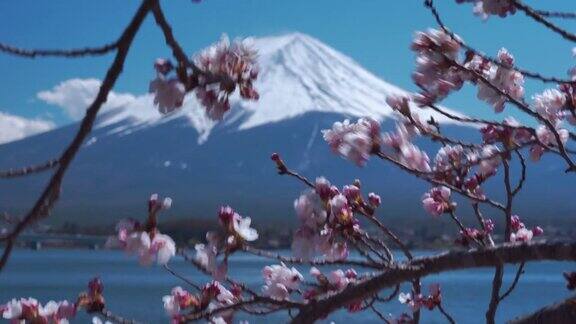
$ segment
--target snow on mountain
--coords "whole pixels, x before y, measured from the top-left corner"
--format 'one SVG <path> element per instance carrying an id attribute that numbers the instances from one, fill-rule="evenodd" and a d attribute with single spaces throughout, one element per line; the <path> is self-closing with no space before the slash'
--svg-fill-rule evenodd
<path id="1" fill-rule="evenodd" d="M 366 70 L 353 60 L 312 37 L 301 33 L 292 33 L 288 35 L 250 39 L 251 45 L 258 50 L 260 72 L 256 85 L 261 97 L 258 101 L 244 101 L 235 96 L 231 100 L 232 110 L 225 118 L 224 125 L 237 125 L 238 131 L 289 119 L 311 112 L 334 113 L 352 117 L 361 117 L 370 116 L 380 121 L 393 116 L 393 111 L 385 102 L 387 95 L 405 95 L 407 92 L 377 77 Z M 153 106 L 151 96 L 147 95 L 137 97 L 123 107 L 110 111 L 98 122 L 97 127 L 115 126 L 108 133 L 124 135 L 155 125 L 176 119 L 185 119 L 199 132 L 199 143 L 205 142 L 216 123 L 205 117 L 203 109 L 192 94 L 187 96 L 183 108 L 175 114 L 164 117 L 159 115 Z M 449 119 L 434 113 L 434 118 L 441 123 L 450 123 Z M 422 118 L 427 118 L 434 112 L 427 110 L 420 110 Z"/>
<path id="2" fill-rule="evenodd" d="M 231 111 L 220 124 L 209 120 L 192 94 L 187 97 L 183 109 L 174 114 L 162 117 L 153 105 L 152 96 L 117 93 L 110 97 L 98 119 L 97 126 L 71 166 L 62 186 L 62 197 L 55 211 L 55 217 L 62 220 L 102 223 L 121 217 L 138 215 L 143 207 L 142 202 L 154 191 L 175 199 L 171 214 L 187 217 L 212 217 L 221 204 L 228 204 L 253 217 L 269 217 L 277 219 L 293 219 L 293 201 L 303 188 L 299 182 L 279 176 L 269 158 L 272 152 L 279 152 L 294 169 L 308 177 L 325 176 L 335 184 L 342 185 L 361 178 L 363 189 L 379 193 L 384 199 L 385 215 L 403 218 L 424 216 L 419 197 L 429 188 L 427 184 L 373 158 L 363 169 L 335 156 L 322 138 L 321 130 L 344 118 L 370 116 L 382 121 L 382 129 L 394 128 L 393 110 L 384 102 L 387 95 L 404 94 L 403 90 L 378 78 L 350 59 L 309 36 L 297 33 L 283 36 L 253 39 L 254 46 L 259 49 L 261 72 L 257 86 L 262 98 L 256 102 L 233 100 Z M 538 167 L 530 168 L 530 176 L 518 200 L 516 212 L 524 217 L 536 217 L 573 214 L 576 209 L 576 202 L 562 171 L 566 166 L 546 155 Z M 0 145 L 0 170 L 33 164 L 58 156 L 77 131 L 78 122 L 15 142 Z M 26 211 L 40 193 L 50 172 L 0 183 L 0 210 L 17 215 Z M 66 81 L 41 95 L 47 100 L 76 112 L 86 105 L 86 98 L 95 94 L 99 86 L 98 80 L 75 80 Z M 447 125 L 442 130 L 465 141 L 478 141 L 481 137 L 475 128 Z M 433 158 L 439 147 L 439 143 L 423 140 L 417 144 Z M 492 180 L 485 187 L 495 198 L 502 197 L 500 181 Z M 550 206 L 554 206 L 554 213 L 550 213 Z M 440 122 L 447 120 L 434 116 Z"/>

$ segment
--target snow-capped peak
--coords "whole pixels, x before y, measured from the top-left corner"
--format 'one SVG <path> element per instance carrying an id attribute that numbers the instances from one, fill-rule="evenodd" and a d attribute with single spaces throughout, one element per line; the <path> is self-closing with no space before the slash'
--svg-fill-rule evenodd
<path id="1" fill-rule="evenodd" d="M 378 120 L 382 120 L 393 115 L 393 111 L 386 103 L 386 97 L 390 95 L 405 95 L 407 92 L 373 75 L 353 60 L 316 39 L 301 33 L 293 33 L 284 35 L 251 39 L 247 41 L 257 50 L 260 71 L 256 86 L 260 96 L 259 101 L 244 101 L 235 96 L 231 99 L 232 111 L 225 117 L 224 124 L 229 126 L 236 125 L 239 131 L 296 117 L 309 112 L 319 112 L 336 113 L 351 117 L 360 117 L 369 116 Z M 109 125 L 122 120 L 131 120 L 112 130 L 115 133 L 128 133 L 176 118 L 187 118 L 200 135 L 199 143 L 205 141 L 215 123 L 205 117 L 202 108 L 193 95 L 188 95 L 182 110 L 170 116 L 161 117 L 153 112 L 150 96 L 142 96 L 133 107 L 129 107 L 109 118 L 99 126 Z M 448 122 L 443 116 L 433 115 L 438 122 Z M 423 117 L 426 118 L 432 113 L 426 110 L 421 110 Z"/>

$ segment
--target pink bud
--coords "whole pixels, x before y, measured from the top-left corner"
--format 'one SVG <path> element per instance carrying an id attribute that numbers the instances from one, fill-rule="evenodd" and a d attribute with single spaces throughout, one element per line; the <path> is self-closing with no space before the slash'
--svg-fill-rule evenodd
<path id="1" fill-rule="evenodd" d="M 542 228 L 538 226 L 535 226 L 532 230 L 533 235 L 535 236 L 539 236 L 543 234 L 544 232 Z"/>
<path id="2" fill-rule="evenodd" d="M 381 203 L 381 197 L 378 195 L 372 192 L 368 195 L 370 205 L 374 207 L 378 207 Z"/>

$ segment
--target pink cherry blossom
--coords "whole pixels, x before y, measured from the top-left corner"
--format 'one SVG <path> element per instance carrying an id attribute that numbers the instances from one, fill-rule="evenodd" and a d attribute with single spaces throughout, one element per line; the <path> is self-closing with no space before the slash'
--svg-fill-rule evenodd
<path id="1" fill-rule="evenodd" d="M 318 195 L 321 199 L 325 201 L 332 197 L 331 192 L 332 194 L 331 185 L 330 183 L 326 178 L 322 177 L 317 177 L 315 181 L 315 190 Z"/>
<path id="2" fill-rule="evenodd" d="M 334 123 L 332 129 L 322 131 L 324 138 L 334 152 L 355 163 L 359 166 L 363 166 L 369 158 L 374 148 L 378 146 L 381 140 L 379 124 L 371 118 L 360 118 L 357 123 L 352 123 L 348 120 Z"/>
<path id="3" fill-rule="evenodd" d="M 512 215 L 510 223 L 512 232 L 510 235 L 510 242 L 526 242 L 531 241 L 534 236 L 538 236 L 543 234 L 542 227 L 536 226 L 531 230 L 526 228 L 525 224 L 523 223 L 518 215 Z"/>
<path id="4" fill-rule="evenodd" d="M 173 288 L 170 295 L 164 296 L 162 299 L 164 304 L 164 308 L 166 312 L 169 316 L 173 316 L 178 315 L 181 309 L 184 309 L 190 306 L 198 303 L 197 299 L 193 295 L 187 291 L 178 286 Z"/>
<path id="5" fill-rule="evenodd" d="M 251 217 L 243 217 L 235 217 L 233 221 L 233 226 L 234 230 L 240 237 L 246 241 L 255 241 L 258 237 L 258 233 L 255 229 L 250 227 L 251 223 Z"/>
<path id="6" fill-rule="evenodd" d="M 159 58 L 155 60 L 154 65 L 155 70 L 159 73 L 163 75 L 165 75 L 172 71 L 174 68 L 173 64 L 167 59 L 163 58 Z"/>
<path id="7" fill-rule="evenodd" d="M 264 278 L 265 284 L 263 288 L 263 295 L 279 300 L 285 300 L 289 298 L 290 292 L 298 288 L 299 284 L 303 280 L 303 276 L 293 267 L 289 268 L 282 263 L 279 265 L 273 265 L 265 267 L 262 272 Z"/>
<path id="8" fill-rule="evenodd" d="M 224 227 L 227 231 L 229 235 L 233 235 L 228 238 L 232 241 L 228 243 L 236 242 L 234 236 L 242 240 L 247 241 L 255 241 L 258 237 L 258 233 L 255 229 L 250 227 L 251 225 L 251 217 L 243 217 L 232 209 L 230 206 L 225 206 L 220 208 L 219 214 L 219 218 L 220 222 Z"/>
<path id="9" fill-rule="evenodd" d="M 524 228 L 520 228 L 515 233 L 511 233 L 510 236 L 510 241 L 513 242 L 526 242 L 530 241 L 533 237 L 533 233 L 531 230 Z"/>
<path id="10" fill-rule="evenodd" d="M 117 247 L 125 250 L 128 254 L 137 255 L 140 259 L 141 264 L 148 265 L 155 261 L 161 265 L 166 264 L 175 254 L 176 249 L 174 241 L 168 236 L 157 232 L 149 233 L 145 231 L 140 231 L 138 223 L 130 219 L 120 220 L 117 226 L 118 234 L 114 237 L 107 239 L 107 247 Z"/>
<path id="11" fill-rule="evenodd" d="M 149 246 L 142 245 L 137 253 L 139 254 L 141 264 L 145 265 L 149 265 L 154 262 L 160 265 L 166 265 L 172 257 L 175 256 L 176 250 L 175 242 L 167 235 L 159 233 L 155 233 L 152 240 L 148 242 Z M 143 237 L 149 234 L 145 232 L 142 232 Z"/>
<path id="12" fill-rule="evenodd" d="M 500 89 L 511 97 L 520 101 L 524 94 L 524 78 L 521 73 L 513 69 L 514 58 L 506 49 L 502 48 L 498 53 L 499 62 L 504 66 L 493 64 L 490 68 L 486 70 L 483 76 L 493 85 Z M 505 96 L 501 95 L 486 83 L 482 80 L 478 80 L 478 99 L 485 101 L 494 107 L 495 112 L 502 112 L 507 99 Z"/>
<path id="13" fill-rule="evenodd" d="M 558 90 L 556 89 L 547 89 L 540 94 L 535 95 L 533 98 L 534 102 L 534 106 L 537 113 L 551 121 L 554 125 L 558 120 L 563 118 L 562 110 L 566 103 L 566 95 Z"/>
<path id="14" fill-rule="evenodd" d="M 370 205 L 375 208 L 380 206 L 381 202 L 381 197 L 378 195 L 372 192 L 371 191 L 368 195 L 368 200 Z"/>
<path id="15" fill-rule="evenodd" d="M 67 321 L 76 315 L 76 305 L 67 301 L 62 301 L 58 302 L 52 301 L 47 302 L 44 306 L 35 299 L 33 298 L 21 298 L 19 299 L 13 299 L 4 305 L 0 306 L 1 314 L 3 318 L 11 321 L 11 323 L 51 323 L 64 324 L 69 322 Z"/>
<path id="16" fill-rule="evenodd" d="M 185 86 L 176 78 L 166 78 L 163 74 L 158 74 L 156 78 L 150 82 L 149 92 L 154 94 L 154 102 L 158 107 L 160 113 L 164 114 L 168 114 L 181 107 L 183 103 L 185 94 L 186 93 Z"/>
<path id="17" fill-rule="evenodd" d="M 198 78 L 198 86 L 196 89 L 196 94 L 201 104 L 205 106 L 207 114 L 211 119 L 218 120 L 222 119 L 224 115 L 230 108 L 229 97 L 238 86 L 240 95 L 244 99 L 258 100 L 259 96 L 252 84 L 256 79 L 258 75 L 258 69 L 256 66 L 256 51 L 246 44 L 248 43 L 241 40 L 229 41 L 228 37 L 224 35 L 219 42 L 206 49 L 195 58 L 196 65 L 206 74 Z"/>
<path id="18" fill-rule="evenodd" d="M 478 165 L 478 174 L 484 178 L 490 177 L 496 174 L 497 169 L 501 162 L 501 160 L 498 147 L 491 145 L 487 145 L 482 148 L 480 155 L 480 162 Z"/>
<path id="19" fill-rule="evenodd" d="M 515 13 L 516 9 L 511 0 L 474 0 L 474 6 L 473 10 L 474 14 L 482 18 L 483 19 L 487 19 L 491 15 L 496 15 L 501 17 L 505 17 L 510 14 L 511 15 Z M 471 1 L 459 0 L 455 1 L 459 3 L 469 2 Z"/>
<path id="20" fill-rule="evenodd" d="M 218 239 L 217 234 L 209 231 L 206 235 L 207 245 L 199 243 L 195 245 L 196 254 L 195 259 L 201 266 L 209 272 L 215 275 L 218 269 L 223 269 L 217 265 L 217 261 L 216 259 L 218 251 Z"/>
<path id="21" fill-rule="evenodd" d="M 437 217 L 453 208 L 453 203 L 450 202 L 451 190 L 444 186 L 432 188 L 429 192 L 425 193 L 422 199 L 422 203 L 425 210 L 427 212 L 433 216 Z"/>
<path id="22" fill-rule="evenodd" d="M 321 197 L 317 193 L 318 189 L 315 191 L 307 191 L 301 195 L 298 199 L 294 201 L 294 208 L 299 219 L 302 225 L 306 226 L 312 230 L 316 230 L 322 226 L 326 222 L 327 213 L 323 205 Z M 329 195 L 329 187 L 323 189 L 322 193 Z"/>
<path id="23" fill-rule="evenodd" d="M 460 71 L 451 63 L 457 60 L 460 49 L 460 44 L 443 31 L 435 29 L 429 29 L 425 32 L 417 32 L 412 43 L 411 48 L 416 54 L 416 71 L 411 75 L 414 81 L 423 91 L 417 100 L 422 104 L 431 103 L 442 99 L 447 96 L 450 91 L 460 89 L 463 83 Z"/>
<path id="24" fill-rule="evenodd" d="M 427 154 L 419 149 L 418 147 L 410 143 L 401 147 L 400 154 L 400 162 L 409 168 L 422 172 L 430 172 L 431 168 L 429 164 L 430 160 Z"/>

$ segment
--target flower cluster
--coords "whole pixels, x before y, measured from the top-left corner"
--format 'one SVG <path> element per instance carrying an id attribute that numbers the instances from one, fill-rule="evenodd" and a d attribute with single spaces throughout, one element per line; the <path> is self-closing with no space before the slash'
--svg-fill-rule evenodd
<path id="1" fill-rule="evenodd" d="M 176 76 L 169 76 L 174 69 L 172 64 L 169 60 L 160 58 L 155 61 L 154 67 L 156 71 L 156 78 L 150 82 L 149 88 L 149 92 L 154 94 L 154 102 L 158 107 L 160 114 L 168 114 L 181 107 L 183 103 L 186 92 L 185 85 L 181 83 Z"/>
<path id="2" fill-rule="evenodd" d="M 441 295 L 441 290 L 439 284 L 433 284 L 429 286 L 429 294 L 426 296 L 419 294 L 412 296 L 414 294 L 408 293 L 400 293 L 398 297 L 400 303 L 409 305 L 412 310 L 416 311 L 423 307 L 427 308 L 428 310 L 432 310 L 436 307 L 440 305 L 442 300 Z"/>
<path id="3" fill-rule="evenodd" d="M 332 129 L 322 131 L 324 138 L 334 152 L 351 161 L 360 166 L 364 165 L 372 152 L 377 151 L 380 143 L 380 126 L 378 122 L 370 118 L 361 118 L 356 123 L 352 123 L 348 120 L 334 123 Z"/>
<path id="4" fill-rule="evenodd" d="M 53 301 L 50 301 L 44 305 L 40 304 L 35 298 L 21 298 L 19 299 L 13 299 L 4 305 L 0 305 L 0 314 L 4 319 L 8 320 L 12 323 L 51 323 L 64 324 L 69 322 L 67 321 L 76 315 L 76 305 L 65 300 L 57 302 Z"/>
<path id="5" fill-rule="evenodd" d="M 82 292 L 78 297 L 77 301 L 73 303 L 66 300 L 60 301 L 50 301 L 43 305 L 36 299 L 31 297 L 27 298 L 12 299 L 5 304 L 0 304 L 0 318 L 8 320 L 12 323 L 33 323 L 46 324 L 50 323 L 61 324 L 68 324 L 69 320 L 75 317 L 79 309 L 83 309 L 88 313 L 100 312 L 104 309 L 105 303 L 102 295 L 103 287 L 102 283 L 98 278 L 94 278 L 88 284 L 88 292 Z"/>
<path id="6" fill-rule="evenodd" d="M 199 243 L 195 245 L 196 254 L 195 259 L 202 268 L 208 272 L 212 274 L 215 279 L 220 280 L 224 278 L 227 272 L 227 262 L 225 261 L 218 263 L 217 258 L 219 251 L 220 240 L 218 235 L 213 232 L 208 232 L 206 235 L 207 244 Z"/>
<path id="7" fill-rule="evenodd" d="M 367 199 L 362 197 L 360 181 L 356 180 L 354 184 L 344 186 L 341 191 L 330 183 L 326 178 L 320 177 L 315 181 L 314 190 L 305 191 L 294 203 L 295 210 L 299 220 L 300 224 L 294 235 L 292 249 L 295 256 L 305 260 L 311 259 L 314 255 L 319 254 L 323 256 L 325 260 L 342 260 L 347 258 L 348 250 L 346 242 L 337 241 L 338 234 L 345 236 L 353 236 L 358 234 L 360 230 L 358 222 L 354 215 L 355 211 L 368 215 L 372 215 L 377 207 L 381 204 L 381 197 L 374 193 L 369 193 Z"/>
<path id="8" fill-rule="evenodd" d="M 510 242 L 526 242 L 531 241 L 533 237 L 543 235 L 543 230 L 540 226 L 536 226 L 532 229 L 527 229 L 524 224 L 521 220 L 519 216 L 513 215 L 511 218 L 511 228 L 512 232 L 510 235 Z"/>
<path id="9" fill-rule="evenodd" d="M 462 75 L 456 66 L 452 63 L 457 60 L 460 49 L 459 41 L 454 39 L 443 31 L 435 29 L 430 29 L 425 32 L 417 32 L 412 43 L 411 48 L 416 54 L 416 70 L 412 75 L 412 79 L 423 91 L 417 100 L 421 105 L 429 104 L 442 99 L 447 96 L 449 92 L 460 89 L 463 83 Z"/>
<path id="10" fill-rule="evenodd" d="M 258 237 L 258 232 L 253 228 L 251 228 L 251 217 L 243 217 L 232 209 L 230 206 L 225 206 L 220 209 L 218 216 L 221 224 L 225 229 L 227 236 L 226 242 L 229 247 L 235 247 L 244 242 L 249 241 L 255 241 Z"/>
<path id="11" fill-rule="evenodd" d="M 507 117 L 504 121 L 502 125 L 498 125 L 490 124 L 485 126 L 480 129 L 484 143 L 491 144 L 502 143 L 503 146 L 509 149 L 516 147 L 519 147 L 524 144 L 533 140 L 533 137 L 531 132 L 512 117 Z"/>
<path id="12" fill-rule="evenodd" d="M 470 243 L 474 241 L 483 242 L 484 239 L 493 232 L 495 225 L 491 219 L 487 219 L 483 221 L 483 229 L 470 228 L 466 228 L 462 231 L 460 231 L 459 236 L 454 242 L 463 246 L 468 247 Z"/>
<path id="13" fill-rule="evenodd" d="M 229 97 L 238 86 L 241 98 L 256 100 L 260 97 L 253 86 L 253 82 L 257 79 L 258 74 L 258 70 L 256 66 L 256 52 L 243 41 L 239 40 L 229 41 L 228 37 L 224 35 L 219 42 L 206 49 L 195 58 L 196 65 L 205 73 L 198 78 L 198 85 L 196 89 L 196 95 L 199 100 L 206 109 L 207 115 L 212 119 L 217 120 L 221 120 L 226 112 L 230 109 Z"/>
<path id="14" fill-rule="evenodd" d="M 508 97 L 501 94 L 492 87 L 494 86 L 511 97 L 517 100 L 521 100 L 524 95 L 524 76 L 513 68 L 514 62 L 514 57 L 503 47 L 498 53 L 498 60 L 500 64 L 494 64 L 476 56 L 472 60 L 466 64 L 467 68 L 474 71 L 484 77 L 490 84 L 487 83 L 480 79 L 476 79 L 471 75 L 472 81 L 476 81 L 478 87 L 478 91 L 477 95 L 478 99 L 485 101 L 491 105 L 497 113 L 502 112 Z"/>
<path id="15" fill-rule="evenodd" d="M 234 304 L 241 299 L 241 289 L 235 286 L 232 290 L 229 290 L 218 281 L 212 281 L 203 287 L 199 294 L 195 295 L 179 287 L 173 288 L 170 295 L 166 295 L 162 299 L 166 313 L 171 318 L 171 322 L 175 324 L 187 322 L 183 311 L 192 310 L 198 312 L 206 310 L 210 311 L 219 308 Z M 210 318 L 210 323 L 232 323 L 233 310 L 228 310 L 217 313 L 214 317 Z"/>
<path id="16" fill-rule="evenodd" d="M 170 197 L 160 201 L 157 194 L 152 194 L 148 202 L 149 215 L 146 224 L 143 226 L 137 221 L 133 219 L 122 219 L 116 226 L 117 235 L 107 238 L 106 246 L 110 248 L 121 248 L 130 254 L 138 256 L 142 265 L 149 265 L 155 262 L 161 265 L 167 264 L 170 259 L 175 255 L 176 251 L 175 242 L 167 235 L 160 233 L 156 226 L 156 217 L 158 212 L 162 210 L 169 209 L 172 203 Z"/>
<path id="17" fill-rule="evenodd" d="M 182 106 L 186 93 L 194 89 L 199 102 L 205 107 L 207 116 L 214 120 L 221 120 L 230 107 L 229 97 L 239 87 L 240 98 L 256 100 L 260 97 L 253 85 L 258 75 L 258 69 L 256 65 L 256 51 L 248 46 L 245 41 L 239 40 L 229 41 L 228 37 L 224 35 L 219 42 L 206 49 L 196 56 L 194 60 L 194 66 L 190 67 L 192 71 L 188 71 L 189 66 L 181 66 L 176 70 L 169 60 L 162 58 L 157 59 L 154 64 L 156 72 L 156 78 L 151 81 L 149 87 L 149 92 L 154 94 L 154 102 L 161 114 L 169 114 Z"/>
<path id="18" fill-rule="evenodd" d="M 320 270 L 313 266 L 310 270 L 310 275 L 316 279 L 317 283 L 315 287 L 306 291 L 303 296 L 305 300 L 311 300 L 323 295 L 336 293 L 347 287 L 348 285 L 356 282 L 358 275 L 354 269 L 349 269 L 345 271 L 339 269 L 332 271 L 327 275 L 324 275 Z M 360 300 L 354 300 L 347 307 L 350 312 L 354 312 L 360 310 L 362 301 Z"/>
<path id="19" fill-rule="evenodd" d="M 102 281 L 98 278 L 94 278 L 88 282 L 88 291 L 80 293 L 77 302 L 77 306 L 85 309 L 89 313 L 99 312 L 103 310 L 105 306 L 105 300 L 103 294 L 104 287 Z"/>
<path id="20" fill-rule="evenodd" d="M 435 158 L 433 169 L 434 179 L 449 184 L 466 192 L 473 196 L 480 198 L 484 197 L 483 191 L 481 185 L 489 178 L 495 175 L 498 167 L 501 162 L 500 151 L 495 145 L 485 145 L 478 149 L 465 149 L 460 145 L 444 145 L 438 152 Z M 475 167 L 474 174 L 470 171 Z"/>
<path id="21" fill-rule="evenodd" d="M 428 172 L 431 170 L 430 165 L 430 160 L 427 154 L 412 143 L 412 140 L 415 136 L 420 134 L 421 127 L 416 127 L 407 123 L 397 123 L 395 132 L 387 132 L 383 134 L 382 139 L 383 145 L 391 149 L 394 156 L 398 161 L 398 162 L 411 169 L 421 172 Z"/>
<path id="22" fill-rule="evenodd" d="M 451 190 L 443 185 L 439 187 L 435 187 L 423 195 L 422 200 L 422 204 L 426 212 L 433 216 L 437 217 L 443 214 L 454 210 L 457 203 L 451 202 L 450 198 L 451 194 Z"/>
<path id="23" fill-rule="evenodd" d="M 289 299 L 290 293 L 298 288 L 300 283 L 303 279 L 303 277 L 298 270 L 293 267 L 289 269 L 283 262 L 279 265 L 273 265 L 264 267 L 262 273 L 265 283 L 262 290 L 264 295 L 277 300 L 285 300 Z"/>
<path id="24" fill-rule="evenodd" d="M 483 19 L 487 19 L 491 15 L 496 15 L 501 17 L 505 17 L 508 15 L 512 15 L 517 11 L 511 0 L 475 0 L 473 10 L 474 14 L 482 18 Z M 457 3 L 471 2 L 466 0 L 456 0 Z"/>

